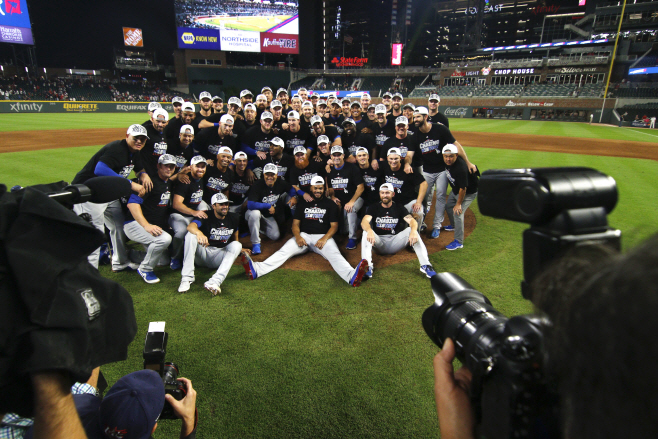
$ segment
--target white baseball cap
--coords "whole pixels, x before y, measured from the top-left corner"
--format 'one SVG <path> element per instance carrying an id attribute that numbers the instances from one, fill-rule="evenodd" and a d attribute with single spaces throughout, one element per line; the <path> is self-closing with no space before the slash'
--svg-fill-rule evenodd
<path id="1" fill-rule="evenodd" d="M 276 96 L 278 96 L 282 93 L 286 93 L 284 94 L 288 95 L 287 89 L 283 88 L 279 88 L 276 93 Z"/>
<path id="2" fill-rule="evenodd" d="M 348 117 L 349 118 L 345 118 L 341 125 L 349 124 L 356 125 L 355 121 L 352 118 Z"/>
<path id="3" fill-rule="evenodd" d="M 342 146 L 338 145 L 336 145 L 332 147 L 330 152 L 331 152 L 332 156 L 335 153 L 339 153 L 344 154 L 344 150 L 343 150 Z"/>
<path id="4" fill-rule="evenodd" d="M 177 163 L 176 159 L 173 155 L 169 154 L 164 154 L 160 156 L 158 160 L 158 164 L 175 164 Z"/>
<path id="5" fill-rule="evenodd" d="M 283 140 L 279 137 L 275 137 L 269 141 L 271 143 L 283 148 L 285 144 Z"/>
<path id="6" fill-rule="evenodd" d="M 398 148 L 392 148 L 388 150 L 387 157 L 392 155 L 396 155 L 401 156 L 401 150 Z"/>
<path id="7" fill-rule="evenodd" d="M 381 104 L 379 104 L 375 106 L 375 114 L 385 114 L 387 113 L 387 109 L 385 105 Z"/>
<path id="8" fill-rule="evenodd" d="M 157 120 L 161 121 L 165 121 L 165 122 L 169 120 L 169 115 L 167 111 L 161 108 L 157 108 L 153 113 L 152 117 Z"/>
<path id="9" fill-rule="evenodd" d="M 273 116 L 271 112 L 266 111 L 264 112 L 263 112 L 260 119 L 263 120 L 268 119 L 272 119 L 273 121 Z"/>
<path id="10" fill-rule="evenodd" d="M 231 156 L 233 156 L 233 152 L 232 152 L 231 148 L 230 148 L 226 146 L 222 146 L 218 151 L 218 155 L 221 154 L 227 154 Z"/>
<path id="11" fill-rule="evenodd" d="M 393 192 L 394 190 L 394 188 L 392 184 L 390 183 L 385 183 L 380 186 L 379 191 L 381 191 L 385 190 Z"/>
<path id="12" fill-rule="evenodd" d="M 199 100 L 207 99 L 211 100 L 212 99 L 212 95 L 209 92 L 205 91 L 203 92 L 201 92 L 199 96 Z"/>
<path id="13" fill-rule="evenodd" d="M 393 99 L 397 98 L 401 99 L 403 98 L 402 94 L 398 92 L 399 93 L 394 93 L 392 97 Z"/>
<path id="14" fill-rule="evenodd" d="M 172 99 L 172 105 L 178 103 L 182 105 L 184 102 L 183 98 L 178 96 L 177 96 Z"/>
<path id="15" fill-rule="evenodd" d="M 256 100 L 267 100 L 267 97 L 263 94 L 259 94 L 256 96 Z"/>
<path id="16" fill-rule="evenodd" d="M 440 102 L 440 96 L 439 98 L 438 94 L 431 94 L 428 99 L 428 101 L 435 100 L 439 102 Z"/>
<path id="17" fill-rule="evenodd" d="M 248 95 L 253 97 L 253 93 L 249 90 L 247 89 L 245 89 L 240 92 L 240 98 L 241 98 Z"/>
<path id="18" fill-rule="evenodd" d="M 270 104 L 270 108 L 281 107 L 283 106 L 279 100 L 273 100 Z"/>
<path id="19" fill-rule="evenodd" d="M 313 104 L 312 102 L 307 100 L 308 101 L 304 101 L 302 105 L 302 109 L 304 107 L 308 107 L 313 108 Z"/>
<path id="20" fill-rule="evenodd" d="M 389 92 L 385 92 L 382 96 L 384 98 L 388 96 L 390 98 L 392 98 L 393 95 Z"/>
<path id="21" fill-rule="evenodd" d="M 319 106 L 323 105 L 326 106 L 327 104 L 326 105 L 326 100 L 322 99 L 320 99 L 317 104 Z"/>
<path id="22" fill-rule="evenodd" d="M 268 86 L 266 86 L 261 89 L 261 93 L 263 93 L 267 90 L 270 90 L 268 91 L 272 92 L 272 89 Z"/>
<path id="23" fill-rule="evenodd" d="M 414 114 L 428 115 L 429 113 L 427 108 L 423 106 L 418 106 L 420 107 L 416 107 L 414 111 Z"/>
<path id="24" fill-rule="evenodd" d="M 219 96 L 213 96 L 212 99 L 213 102 L 218 101 L 223 103 L 223 99 Z"/>
<path id="25" fill-rule="evenodd" d="M 458 148 L 453 144 L 447 144 L 443 147 L 442 152 L 442 154 L 458 154 Z"/>
<path id="26" fill-rule="evenodd" d="M 212 205 L 217 204 L 222 204 L 229 203 L 227 196 L 220 192 L 215 194 L 214 194 L 211 199 L 211 203 Z"/>
<path id="27" fill-rule="evenodd" d="M 316 115 L 315 115 L 311 117 L 310 122 L 311 126 L 315 125 L 314 124 L 322 122 L 322 118 L 320 116 Z"/>
<path id="28" fill-rule="evenodd" d="M 267 173 L 271 173 L 278 174 L 278 166 L 272 163 L 267 163 L 263 168 L 263 174 Z"/>
<path id="29" fill-rule="evenodd" d="M 317 175 L 311 178 L 311 186 L 320 185 L 324 185 L 325 181 L 324 180 L 321 176 L 317 176 Z"/>
<path id="30" fill-rule="evenodd" d="M 246 104 L 245 104 L 244 108 L 245 112 L 247 109 L 250 109 L 257 112 L 256 107 L 253 103 L 248 103 Z"/>
<path id="31" fill-rule="evenodd" d="M 328 136 L 324 135 L 319 135 L 317 139 L 317 143 L 318 145 L 321 143 L 329 143 L 329 139 Z"/>
<path id="32" fill-rule="evenodd" d="M 398 116 L 395 121 L 395 125 L 398 125 L 403 124 L 408 125 L 408 120 L 406 116 L 401 116 Z"/>
<path id="33" fill-rule="evenodd" d="M 368 150 L 364 147 L 360 147 L 355 151 L 355 155 L 359 153 L 364 152 L 368 154 Z"/>
<path id="34" fill-rule="evenodd" d="M 361 108 L 362 108 L 362 106 L 360 102 L 360 101 L 357 100 L 357 101 L 352 102 L 350 106 L 351 107 L 357 106 Z"/>
<path id="35" fill-rule="evenodd" d="M 181 127 L 180 132 L 182 134 L 188 134 L 188 130 L 190 135 L 191 134 L 194 135 L 194 129 L 191 125 L 187 124 L 186 124 Z"/>
<path id="36" fill-rule="evenodd" d="M 148 111 L 154 111 L 157 109 L 162 108 L 160 103 L 158 102 L 150 102 L 148 105 Z"/>
<path id="37" fill-rule="evenodd" d="M 195 107 L 193 103 L 189 102 L 185 102 L 182 107 L 182 111 L 184 112 L 186 111 L 195 112 Z"/>
<path id="38" fill-rule="evenodd" d="M 137 124 L 133 124 L 128 128 L 127 133 L 128 135 L 135 136 L 144 136 L 148 138 L 147 131 L 145 127 L 141 125 Z"/>
<path id="39" fill-rule="evenodd" d="M 231 97 L 230 99 L 229 97 L 228 104 L 231 105 L 236 105 L 241 108 L 242 106 L 240 99 L 236 97 Z"/>
<path id="40" fill-rule="evenodd" d="M 191 158 L 190 162 L 191 165 L 196 165 L 200 163 L 202 163 L 206 164 L 206 160 L 203 156 L 199 155 L 197 155 Z"/>
<path id="41" fill-rule="evenodd" d="M 287 114 L 287 118 L 290 119 L 294 119 L 299 120 L 300 118 L 299 114 L 297 111 L 293 110 Z"/>
<path id="42" fill-rule="evenodd" d="M 234 119 L 231 115 L 227 114 L 225 114 L 220 118 L 220 122 L 229 125 L 233 125 L 234 123 Z"/>
<path id="43" fill-rule="evenodd" d="M 241 159 L 248 159 L 248 157 L 246 153 L 242 151 L 240 151 L 235 153 L 234 160 Z"/>
<path id="44" fill-rule="evenodd" d="M 401 109 L 410 108 L 412 111 L 415 110 L 415 105 L 411 103 L 407 103 L 401 107 L 403 108 Z"/>
<path id="45" fill-rule="evenodd" d="M 301 152 L 302 153 L 306 154 L 306 150 L 307 151 L 305 147 L 301 145 L 299 145 L 294 148 L 293 155 L 295 155 Z"/>

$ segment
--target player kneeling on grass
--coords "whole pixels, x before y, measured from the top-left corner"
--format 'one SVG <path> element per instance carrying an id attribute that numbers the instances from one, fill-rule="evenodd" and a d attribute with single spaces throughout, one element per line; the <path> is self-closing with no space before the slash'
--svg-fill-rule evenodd
<path id="1" fill-rule="evenodd" d="M 253 262 L 247 252 L 243 251 L 242 262 L 248 277 L 253 280 L 266 274 L 283 265 L 289 258 L 306 253 L 310 250 L 324 257 L 338 274 L 342 278 L 351 285 L 355 287 L 359 286 L 363 276 L 369 266 L 365 259 L 360 262 L 356 268 L 352 268 L 342 255 L 332 237 L 337 232 L 340 214 L 338 206 L 330 199 L 325 196 L 325 183 L 323 177 L 315 176 L 311 181 L 312 201 L 301 200 L 295 212 L 292 227 L 293 237 L 284 246 L 263 262 Z"/>
<path id="2" fill-rule="evenodd" d="M 194 282 L 194 268 L 195 264 L 217 269 L 216 273 L 204 284 L 204 288 L 211 292 L 213 296 L 221 293 L 221 285 L 234 262 L 240 254 L 242 246 L 238 239 L 239 218 L 238 214 L 229 212 L 229 199 L 222 193 L 217 193 L 211 198 L 212 210 L 206 219 L 196 218 L 188 225 L 188 232 L 185 238 L 184 251 L 184 257 L 181 283 L 178 292 L 187 292 L 190 288 L 190 284 Z"/>
<path id="3" fill-rule="evenodd" d="M 427 250 L 418 233 L 417 222 L 404 206 L 396 204 L 393 200 L 395 193 L 393 185 L 389 183 L 383 183 L 379 189 L 380 202 L 368 207 L 361 224 L 364 232 L 362 236 L 362 258 L 368 262 L 369 268 L 365 276 L 369 278 L 373 276 L 372 251 L 373 247 L 381 254 L 395 254 L 404 248 L 407 244 L 411 245 L 416 254 L 421 265 L 420 271 L 430 277 L 436 274 L 430 263 Z"/>
<path id="4" fill-rule="evenodd" d="M 161 280 L 153 273 L 153 268 L 158 262 L 172 240 L 172 236 L 165 230 L 169 229 L 168 222 L 171 191 L 171 183 L 170 178 L 176 167 L 176 158 L 169 154 L 164 154 L 159 157 L 157 167 L 157 177 L 152 180 L 153 188 L 141 197 L 135 194 L 131 195 L 126 206 L 132 218 L 128 218 L 124 226 L 124 232 L 129 239 L 144 245 L 147 249 L 146 254 L 137 271 L 144 281 L 150 284 L 157 283 Z"/>
<path id="5" fill-rule="evenodd" d="M 464 218 L 466 210 L 475 199 L 477 194 L 480 173 L 478 169 L 471 173 L 466 163 L 458 154 L 458 150 L 456 146 L 452 144 L 446 144 L 442 151 L 444 161 L 446 165 L 446 175 L 452 190 L 446 203 L 446 212 L 450 220 L 450 223 L 454 225 L 454 240 L 446 246 L 446 250 L 455 250 L 463 247 L 464 233 Z"/>

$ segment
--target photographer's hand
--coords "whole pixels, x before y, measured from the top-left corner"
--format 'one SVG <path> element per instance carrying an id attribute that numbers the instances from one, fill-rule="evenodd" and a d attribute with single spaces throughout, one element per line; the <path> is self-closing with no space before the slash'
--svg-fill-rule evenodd
<path id="1" fill-rule="evenodd" d="M 444 343 L 443 348 L 434 358 L 435 392 L 436 403 L 442 439 L 467 439 L 474 438 L 474 417 L 469 395 L 472 376 L 470 371 L 464 366 L 455 372 L 452 363 L 455 357 L 455 346 L 451 339 L 447 338 Z"/>
<path id="2" fill-rule="evenodd" d="M 193 387 L 191 381 L 186 378 L 179 377 L 178 380 L 184 383 L 187 389 L 187 394 L 183 399 L 179 401 L 169 394 L 165 395 L 166 400 L 170 403 L 176 416 L 182 420 L 180 438 L 184 439 L 194 431 L 196 422 L 196 399 L 197 393 Z"/>

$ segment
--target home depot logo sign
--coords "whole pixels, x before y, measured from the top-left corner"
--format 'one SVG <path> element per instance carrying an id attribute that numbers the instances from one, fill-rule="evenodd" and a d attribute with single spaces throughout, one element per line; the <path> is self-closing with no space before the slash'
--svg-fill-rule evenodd
<path id="1" fill-rule="evenodd" d="M 143 47 L 143 37 L 142 30 L 138 28 L 127 28 L 123 27 L 124 40 L 124 44 L 127 46 Z"/>

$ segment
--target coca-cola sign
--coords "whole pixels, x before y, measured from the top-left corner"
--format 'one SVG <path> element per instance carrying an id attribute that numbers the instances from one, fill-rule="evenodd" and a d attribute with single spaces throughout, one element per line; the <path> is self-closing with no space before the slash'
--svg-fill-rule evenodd
<path id="1" fill-rule="evenodd" d="M 450 107 L 446 107 L 443 112 L 445 116 L 461 117 L 466 115 L 469 108 L 465 107 L 455 107 L 457 108 Z"/>

